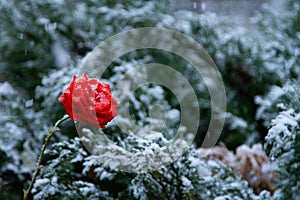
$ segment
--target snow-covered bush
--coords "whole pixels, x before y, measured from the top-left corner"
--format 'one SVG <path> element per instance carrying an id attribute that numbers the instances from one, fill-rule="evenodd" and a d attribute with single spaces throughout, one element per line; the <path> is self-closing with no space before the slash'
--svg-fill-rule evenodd
<path id="1" fill-rule="evenodd" d="M 270 128 L 266 137 L 266 149 L 269 151 L 270 159 L 278 165 L 278 171 L 279 175 L 277 181 L 279 190 L 274 197 L 276 199 L 282 199 L 289 198 L 296 199 L 300 197 L 299 190 L 300 183 L 299 179 L 300 163 L 299 155 L 300 151 L 300 104 L 299 97 L 300 93 L 299 86 L 300 86 L 298 81 L 290 81 L 282 87 L 274 86 L 272 90 L 264 98 L 260 97 L 257 101 L 261 104 L 258 117 L 262 117 L 270 127 Z M 272 94 L 272 99 L 270 98 Z"/>
<path id="2" fill-rule="evenodd" d="M 119 32 L 132 28 L 150 26 L 164 27 L 173 29 L 188 35 L 196 40 L 205 48 L 215 61 L 223 74 L 223 78 L 226 84 L 228 95 L 228 100 L 229 121 L 225 126 L 223 139 L 233 148 L 247 140 L 248 136 L 254 134 L 247 143 L 255 143 L 259 136 L 254 122 L 255 108 L 253 96 L 262 94 L 264 90 L 272 81 L 268 77 L 273 77 L 271 73 L 267 75 L 261 63 L 261 48 L 256 41 L 256 36 L 251 31 L 241 28 L 222 18 L 210 13 L 201 15 L 187 11 L 180 11 L 174 12 L 170 11 L 168 5 L 151 1 L 139 2 L 106 1 L 99 3 L 92 0 L 86 1 L 78 1 L 72 4 L 67 1 L 47 1 L 41 2 L 33 0 L 29 3 L 16 1 L 2 2 L 0 6 L 3 11 L 0 15 L 2 21 L 0 50 L 2 48 L 1 61 L 10 80 L 16 80 L 25 79 L 25 83 L 19 83 L 24 89 L 30 89 L 29 93 L 33 96 L 34 90 L 44 76 L 52 69 L 58 70 L 71 64 L 75 62 L 97 45 L 100 41 Z M 175 55 L 160 51 L 144 50 L 125 56 L 130 58 L 133 56 L 137 59 L 152 55 L 150 62 L 157 62 L 175 67 L 178 71 L 189 69 L 184 73 L 198 92 L 199 99 L 202 103 L 201 111 L 204 117 L 210 115 L 210 109 L 208 93 L 201 78 L 195 73 L 191 72 L 185 60 Z M 229 122 L 238 118 L 240 118 L 248 124 L 247 128 L 238 127 L 233 129 Z M 202 135 L 206 132 L 209 117 L 201 119 L 199 131 Z M 198 139 L 201 144 L 201 135 Z M 39 12 L 31 12 L 35 9 Z M 33 77 L 29 79 L 25 77 Z M 239 101 L 242 97 L 243 101 Z"/>
<path id="3" fill-rule="evenodd" d="M 48 199 L 46 198 L 62 199 L 114 199 L 109 197 L 109 193 L 104 190 L 99 184 L 95 184 L 94 181 L 96 181 L 94 177 L 94 169 L 100 173 L 106 173 L 105 169 L 100 168 L 90 169 L 86 167 L 82 170 L 83 162 L 86 158 L 88 154 L 82 147 L 78 138 L 76 138 L 69 141 L 60 142 L 53 145 L 52 150 L 48 153 L 52 158 L 50 163 L 42 169 L 40 177 L 36 182 L 34 186 L 33 193 L 35 192 L 34 199 Z M 91 161 L 87 161 L 85 164 L 86 166 Z"/>
<path id="4" fill-rule="evenodd" d="M 76 67 L 70 66 L 65 66 L 65 67 L 59 70 L 54 70 L 49 73 L 49 75 L 43 77 L 41 81 L 41 84 L 36 87 L 35 92 L 35 99 L 41 102 L 39 105 L 39 109 L 41 110 L 44 115 L 43 117 L 50 122 L 52 121 L 53 122 L 57 120 L 57 118 L 62 116 L 65 112 L 62 105 L 58 103 L 57 99 L 61 93 L 63 89 L 65 89 L 71 81 L 76 72 Z"/>
<path id="5" fill-rule="evenodd" d="M 109 124 L 108 128 L 103 131 L 108 135 L 106 136 L 115 143 L 108 145 L 106 149 L 95 149 L 97 154 L 91 154 L 85 150 L 80 141 L 85 142 L 78 138 L 70 139 L 61 142 L 55 143 L 48 151 L 46 155 L 49 159 L 43 168 L 33 188 L 34 199 L 58 198 L 69 199 L 74 198 L 83 199 L 100 197 L 104 199 L 155 199 L 159 198 L 164 199 L 213 199 L 217 198 L 254 199 L 260 199 L 269 198 L 270 194 L 266 191 L 257 196 L 248 186 L 247 182 L 241 179 L 239 175 L 219 162 L 213 161 L 205 162 L 201 154 L 193 148 L 177 161 L 169 166 L 165 167 L 159 168 L 153 172 L 135 173 L 127 173 L 117 170 L 123 167 L 128 170 L 128 166 L 123 165 L 126 159 L 131 160 L 130 153 L 137 153 L 142 152 L 144 157 L 146 154 L 154 155 L 158 148 L 166 146 L 174 136 L 176 130 L 180 112 L 175 109 L 167 102 L 163 88 L 158 85 L 150 85 L 148 84 L 141 87 L 131 99 L 131 110 L 134 120 L 137 124 L 142 125 L 140 128 L 132 130 L 132 134 L 124 132 L 114 123 Z M 151 137 L 151 131 L 153 127 L 149 127 L 150 117 L 146 108 L 159 103 L 166 111 L 170 110 L 173 114 L 167 115 L 166 123 L 160 134 L 154 133 L 155 137 Z M 104 78 L 108 76 L 107 81 L 114 87 L 119 79 L 127 72 L 133 69 L 137 65 L 144 62 L 146 60 L 133 60 L 129 62 L 117 61 L 111 71 L 104 75 Z M 111 168 L 113 156 L 104 158 L 110 165 L 103 163 L 103 157 L 109 152 L 114 153 L 120 149 L 117 145 L 128 151 L 127 154 L 117 154 L 124 157 L 123 162 L 114 165 L 115 168 Z M 139 159 L 130 165 L 136 165 L 136 170 L 141 167 L 144 167 L 145 162 L 139 163 Z M 150 161 L 146 162 L 147 168 L 153 164 L 163 166 L 157 161 L 153 162 L 150 157 Z M 145 78 L 146 74 L 142 74 L 135 73 L 134 76 Z M 148 134 L 145 138 L 141 138 L 139 132 Z"/>
<path id="6" fill-rule="evenodd" d="M 80 143 L 80 139 L 76 138 L 68 141 L 61 142 L 54 144 L 48 153 L 52 158 L 46 166 L 42 169 L 40 177 L 34 185 L 34 199 L 44 199 L 48 198 L 59 199 L 87 199 L 91 198 L 116 199 L 211 199 L 222 198 L 226 199 L 230 198 L 235 199 L 263 199 L 270 198 L 269 192 L 263 192 L 259 195 L 255 195 L 253 191 L 248 188 L 247 182 L 243 180 L 236 173 L 219 162 L 215 161 L 211 161 L 205 162 L 201 154 L 194 149 L 189 150 L 179 160 L 167 167 L 164 167 L 152 173 L 126 173 L 103 167 L 102 163 L 94 156 L 85 151 Z"/>
<path id="7" fill-rule="evenodd" d="M 298 183 L 292 176 L 292 169 L 297 169 L 299 163 L 296 159 L 299 144 L 297 120 L 298 110 L 296 103 L 288 103 L 298 95 L 295 83 L 287 82 L 289 78 L 299 78 L 299 14 L 299 2 L 290 1 L 286 3 L 287 8 L 294 10 L 278 16 L 271 5 L 263 7 L 262 12 L 258 13 L 255 20 L 259 27 L 254 29 L 242 28 L 224 18 L 212 13 L 199 14 L 184 10 L 172 11 L 168 1 L 137 1 L 105 0 L 100 2 L 95 0 L 65 1 L 39 1 L 35 0 L 25 1 L 0 1 L 0 62 L 1 72 L 10 83 L 1 83 L 0 88 L 0 144 L 0 198 L 18 198 L 21 194 L 21 190 L 31 177 L 31 173 L 43 140 L 50 126 L 64 114 L 63 107 L 58 103 L 57 98 L 73 78 L 80 60 L 101 41 L 119 32 L 133 28 L 154 26 L 168 28 L 184 33 L 199 42 L 211 56 L 218 66 L 226 87 L 227 97 L 227 118 L 221 139 L 231 150 L 244 143 L 250 145 L 262 141 L 271 125 L 267 139 L 267 148 L 270 152 L 270 156 L 278 160 L 281 171 L 280 180 L 291 180 L 295 187 L 290 184 L 279 184 L 279 195 L 289 194 L 288 189 L 294 190 Z M 206 162 L 193 147 L 181 158 L 171 165 L 151 173 L 135 174 L 126 173 L 110 169 L 86 151 L 77 137 L 73 122 L 68 121 L 60 126 L 62 134 L 55 134 L 55 140 L 47 152 L 43 168 L 34 186 L 33 194 L 35 199 L 53 198 L 58 199 L 112 199 L 116 198 L 151 199 L 157 198 L 208 199 L 270 199 L 269 193 L 265 192 L 255 195 L 245 182 L 234 172 L 223 164 L 211 161 Z M 162 86 L 154 84 L 140 86 L 131 97 L 129 106 L 131 117 L 140 127 L 127 134 L 113 122 L 104 131 L 107 137 L 113 141 L 116 146 L 120 146 L 130 152 L 138 152 L 146 149 L 155 153 L 155 148 L 165 146 L 179 129 L 180 113 L 178 102 L 172 93 Z M 211 114 L 209 94 L 203 81 L 185 60 L 171 53 L 150 49 L 131 52 L 114 61 L 101 78 L 113 88 L 123 74 L 143 63 L 161 63 L 173 67 L 188 79 L 196 92 L 200 103 L 201 119 L 196 142 L 200 145 L 207 130 Z M 149 113 L 150 105 L 157 105 L 166 110 L 166 119 L 161 119 L 159 113 Z M 159 136 L 142 140 L 134 134 L 150 131 L 157 131 Z M 291 138 L 276 126 L 281 124 L 291 134 Z M 16 85 L 26 93 L 22 96 L 11 86 Z M 293 120 L 286 123 L 280 120 L 287 116 Z M 278 136 L 286 142 L 277 144 Z M 291 152 L 289 157 L 283 152 Z"/>
<path id="8" fill-rule="evenodd" d="M 279 190 L 275 194 L 273 199 L 299 199 L 299 168 L 300 164 L 299 155 L 300 148 L 299 143 L 299 93 L 299 41 L 300 25 L 299 21 L 300 11 L 299 13 L 300 1 L 289 1 L 278 1 L 274 4 L 266 4 L 263 6 L 262 13 L 255 18 L 260 26 L 265 35 L 263 42 L 265 54 L 263 54 L 263 58 L 266 68 L 274 72 L 278 78 L 276 85 L 271 86 L 268 93 L 263 96 L 256 96 L 256 102 L 259 106 L 256 114 L 256 118 L 263 121 L 264 126 L 270 129 L 266 138 L 266 148 L 269 153 L 270 158 L 278 165 L 278 186 Z M 278 11 L 281 11 L 282 15 L 278 15 Z"/>
<path id="9" fill-rule="evenodd" d="M 20 91 L 15 90 L 9 83 L 5 82 L 0 84 L 0 161 L 1 187 L 0 198 L 3 199 L 9 198 L 14 199 L 19 199 L 22 195 L 22 189 L 25 183 L 31 175 L 35 168 L 34 164 L 37 158 L 49 125 L 47 121 L 43 121 L 42 112 L 36 112 L 33 108 L 34 101 L 31 99 L 27 100 L 21 95 Z"/>
<path id="10" fill-rule="evenodd" d="M 300 4 L 299 1 L 287 0 L 289 1 L 275 1 L 271 4 L 267 4 L 267 3 L 262 6 L 262 10 L 260 14 L 256 15 L 254 19 L 260 28 L 260 32 L 265 36 L 259 39 L 262 44 L 264 54 L 262 56 L 264 62 L 265 67 L 268 71 L 272 71 L 277 80 L 277 84 L 283 84 L 289 79 L 293 78 L 298 79 L 300 74 L 299 67 L 299 54 L 300 56 L 299 47 L 299 30 L 299 18 L 300 14 L 299 9 Z M 282 14 L 278 15 L 279 11 Z"/>

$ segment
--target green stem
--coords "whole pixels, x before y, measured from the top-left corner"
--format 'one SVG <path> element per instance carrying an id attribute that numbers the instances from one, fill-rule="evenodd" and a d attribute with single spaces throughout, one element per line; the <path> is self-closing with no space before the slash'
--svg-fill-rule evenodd
<path id="1" fill-rule="evenodd" d="M 46 138 L 42 148 L 41 153 L 39 156 L 39 158 L 37 163 L 37 167 L 35 171 L 29 186 L 27 190 L 24 190 L 24 195 L 23 200 L 27 200 L 32 188 L 39 173 L 42 167 L 43 167 L 41 163 L 43 158 L 44 152 L 50 140 L 50 139 L 55 133 L 60 131 L 61 130 L 57 129 L 60 123 L 66 120 L 68 117 L 66 114 L 62 119 L 58 120 L 54 127 L 55 128 L 51 131 L 48 131 L 48 134 Z"/>

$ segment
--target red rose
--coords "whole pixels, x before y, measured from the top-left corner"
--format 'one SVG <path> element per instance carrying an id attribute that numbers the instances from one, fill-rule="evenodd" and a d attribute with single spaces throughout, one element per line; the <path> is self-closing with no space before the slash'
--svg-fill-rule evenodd
<path id="1" fill-rule="evenodd" d="M 74 76 L 73 80 L 68 88 L 61 95 L 58 99 L 64 106 L 67 113 L 73 121 L 78 121 L 86 123 L 91 125 L 97 127 L 105 128 L 105 125 L 114 118 L 117 114 L 117 102 L 112 96 L 110 92 L 110 85 L 103 83 L 98 80 L 93 78 L 88 78 L 87 74 L 83 74 L 80 78 Z"/>

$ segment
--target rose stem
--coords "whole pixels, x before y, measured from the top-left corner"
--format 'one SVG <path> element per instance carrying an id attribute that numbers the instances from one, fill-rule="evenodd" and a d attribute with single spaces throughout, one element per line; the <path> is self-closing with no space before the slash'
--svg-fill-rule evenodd
<path id="1" fill-rule="evenodd" d="M 45 150 L 53 134 L 60 131 L 59 129 L 56 129 L 60 123 L 67 119 L 68 117 L 66 114 L 62 119 L 58 120 L 55 125 L 53 130 L 52 131 L 48 131 L 48 133 L 42 148 L 41 153 L 39 156 L 38 162 L 37 163 L 37 167 L 35 171 L 29 186 L 27 190 L 24 190 L 24 195 L 23 200 L 27 200 L 34 183 L 40 171 L 43 166 L 41 165 L 44 153 Z"/>

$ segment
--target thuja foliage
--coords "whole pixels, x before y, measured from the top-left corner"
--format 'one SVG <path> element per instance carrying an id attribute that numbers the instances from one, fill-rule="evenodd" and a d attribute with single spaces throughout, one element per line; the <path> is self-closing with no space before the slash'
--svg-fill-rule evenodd
<path id="1" fill-rule="evenodd" d="M 52 85 L 44 79 L 41 83 L 41 79 L 52 70 L 58 71 L 69 65 L 78 65 L 78 60 L 90 51 L 102 40 L 120 32 L 133 28 L 154 26 L 168 28 L 179 31 L 191 37 L 200 43 L 213 58 L 220 70 L 227 88 L 228 110 L 228 122 L 225 127 L 223 140 L 226 140 L 227 145 L 232 148 L 245 142 L 249 144 L 254 143 L 261 138 L 257 130 L 258 125 L 254 123 L 256 106 L 253 99 L 255 95 L 262 94 L 269 84 L 273 84 L 276 80 L 265 77 L 274 77 L 272 71 L 264 70 L 262 54 L 262 48 L 254 35 L 247 30 L 239 27 L 213 14 L 200 15 L 189 11 L 180 10 L 174 13 L 167 5 L 150 1 L 125 3 L 117 1 L 99 3 L 91 0 L 72 3 L 65 1 L 47 1 L 41 2 L 37 1 L 23 2 L 16 1 L 2 2 L 1 7 L 3 11 L 1 15 L 2 22 L 0 47 L 5 54 L 1 54 L 1 62 L 7 78 L 28 91 L 30 98 L 36 97 L 39 102 L 45 97 L 34 92 L 37 85 Z M 171 66 L 185 75 L 194 87 L 201 102 L 201 112 L 203 117 L 199 129 L 198 144 L 201 144 L 201 139 L 208 127 L 210 111 L 210 102 L 208 92 L 201 78 L 192 69 L 185 60 L 173 54 L 156 50 L 144 50 L 129 54 L 122 59 L 151 57 L 147 62 L 157 62 Z M 42 103 L 43 107 L 53 108 L 47 103 Z M 37 93 L 41 92 L 45 94 L 48 90 L 44 91 L 38 89 Z M 232 124 L 232 120 L 241 122 Z M 27 80 L 22 83 L 18 80 Z M 49 101 L 46 97 L 45 102 Z"/>
<path id="2" fill-rule="evenodd" d="M 241 178 L 229 168 L 216 161 L 204 161 L 201 154 L 193 147 L 177 161 L 152 173 L 125 173 L 105 166 L 85 149 L 70 120 L 61 126 L 61 133 L 55 135 L 43 161 L 44 166 L 34 186 L 32 193 L 33 199 L 210 199 L 242 199 L 299 198 L 299 181 L 296 174 L 299 170 L 299 141 L 298 82 L 287 80 L 299 78 L 299 2 L 290 0 L 282 4 L 289 12 L 283 12 L 280 16 L 273 3 L 265 4 L 254 19 L 257 26 L 254 31 L 238 26 L 224 18 L 211 13 L 199 14 L 184 10 L 172 11 L 168 0 L 164 3 L 153 1 L 76 1 L 21 1 L 13 0 L 0 2 L 0 72 L 5 80 L 0 86 L 0 131 L 0 199 L 21 199 L 22 189 L 28 184 L 45 135 L 55 121 L 64 115 L 63 107 L 57 102 L 57 98 L 73 78 L 80 60 L 101 41 L 119 32 L 133 28 L 154 26 L 170 28 L 190 36 L 202 45 L 215 61 L 221 73 L 226 87 L 227 99 L 227 118 L 221 139 L 231 149 L 245 143 L 249 145 L 259 142 L 263 142 L 266 135 L 266 148 L 272 160 L 278 164 L 278 190 L 272 198 L 267 191 L 256 195 Z M 125 133 L 114 123 L 104 130 L 105 134 L 118 145 L 129 151 L 151 150 L 163 146 L 173 137 L 179 127 L 180 111 L 178 103 L 170 91 L 156 84 L 148 84 L 138 89 L 130 101 L 131 117 L 144 128 L 136 131 L 146 131 L 162 124 L 160 120 L 150 126 L 150 120 L 148 105 L 159 104 L 168 111 L 165 125 L 156 138 L 141 140 L 133 134 L 129 135 Z M 140 64 L 154 62 L 165 64 L 173 67 L 187 78 L 196 91 L 200 103 L 201 117 L 196 143 L 200 146 L 203 135 L 207 130 L 210 117 L 210 101 L 208 92 L 202 80 L 187 62 L 178 56 L 170 53 L 149 49 L 132 52 L 115 61 L 103 75 L 103 79 L 114 87 L 120 76 Z"/>
<path id="3" fill-rule="evenodd" d="M 263 118 L 270 128 L 266 137 L 266 148 L 269 153 L 272 162 L 277 163 L 279 176 L 277 178 L 277 184 L 279 189 L 274 196 L 274 199 L 284 199 L 288 198 L 297 199 L 300 197 L 299 189 L 300 185 L 299 176 L 299 172 L 300 160 L 298 155 L 300 151 L 300 144 L 299 140 L 300 136 L 299 122 L 300 118 L 299 107 L 299 103 L 300 94 L 298 81 L 287 82 L 283 87 L 273 87 L 269 93 L 263 98 L 258 98 L 257 101 L 261 105 L 260 110 L 261 111 L 257 117 Z"/>
<path id="4" fill-rule="evenodd" d="M 219 162 L 211 161 L 207 163 L 202 160 L 201 155 L 194 149 L 189 150 L 177 161 L 168 167 L 164 167 L 157 171 L 150 173 L 135 174 L 116 171 L 105 167 L 95 157 L 84 150 L 78 138 L 75 138 L 68 141 L 61 142 L 54 144 L 48 154 L 52 156 L 52 160 L 43 168 L 39 179 L 36 183 L 33 191 L 35 199 L 44 199 L 50 197 L 54 199 L 67 199 L 71 198 L 80 199 L 169 199 L 213 199 L 217 197 L 240 199 L 262 199 L 269 198 L 270 194 L 266 192 L 262 192 L 259 196 L 255 195 L 252 190 L 248 188 L 247 182 L 243 180 L 234 172 Z"/>
<path id="5" fill-rule="evenodd" d="M 281 2 L 285 9 L 291 11 L 279 16 L 277 20 L 273 16 L 277 16 L 276 9 L 272 9 L 272 5 L 265 5 L 262 12 L 265 13 L 256 17 L 261 28 L 266 34 L 267 41 L 265 48 L 268 53 L 265 55 L 266 66 L 271 69 L 276 69 L 276 73 L 279 78 L 279 83 L 270 87 L 269 92 L 262 96 L 256 97 L 256 101 L 259 106 L 256 114 L 256 118 L 263 121 L 264 126 L 269 128 L 265 146 L 273 162 L 278 164 L 278 176 L 277 181 L 279 189 L 273 199 L 298 199 L 300 196 L 299 189 L 300 185 L 299 178 L 299 166 L 300 161 L 298 155 L 300 150 L 299 141 L 299 76 L 299 39 L 299 29 L 300 1 L 288 1 L 284 3 Z"/>

